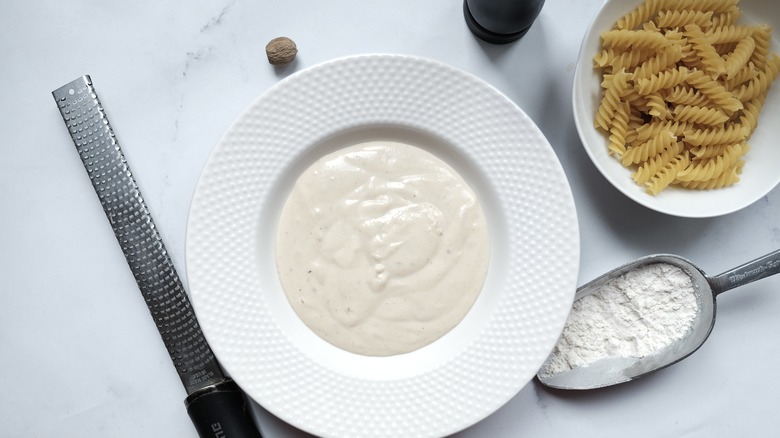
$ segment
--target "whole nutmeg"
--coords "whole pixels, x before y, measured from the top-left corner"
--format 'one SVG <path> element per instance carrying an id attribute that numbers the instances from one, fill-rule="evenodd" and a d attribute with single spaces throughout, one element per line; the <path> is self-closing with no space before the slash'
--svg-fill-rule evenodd
<path id="1" fill-rule="evenodd" d="M 294 41 L 286 37 L 278 37 L 271 40 L 266 46 L 266 52 L 269 64 L 282 66 L 291 63 L 295 58 L 297 54 L 297 47 Z"/>

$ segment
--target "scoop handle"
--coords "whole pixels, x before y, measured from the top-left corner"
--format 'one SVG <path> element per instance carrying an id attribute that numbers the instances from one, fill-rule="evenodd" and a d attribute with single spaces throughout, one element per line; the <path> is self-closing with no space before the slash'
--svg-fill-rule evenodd
<path id="1" fill-rule="evenodd" d="M 780 270 L 780 249 L 779 249 L 718 275 L 708 278 L 710 284 L 714 295 L 716 295 L 736 287 L 742 286 L 757 280 L 777 274 Z"/>

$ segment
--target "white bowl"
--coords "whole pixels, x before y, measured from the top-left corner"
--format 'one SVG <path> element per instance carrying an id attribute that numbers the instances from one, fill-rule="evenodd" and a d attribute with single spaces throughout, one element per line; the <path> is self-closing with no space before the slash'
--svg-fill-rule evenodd
<path id="1" fill-rule="evenodd" d="M 472 75 L 439 62 L 409 55 L 358 55 L 326 62 L 286 77 L 254 101 L 228 129 L 208 160 L 194 194 L 187 227 L 186 264 L 192 304 L 204 333 L 222 366 L 250 397 L 286 422 L 316 435 L 367 438 L 447 436 L 475 423 L 496 411 L 532 379 L 558 339 L 573 301 L 579 263 L 579 232 L 573 196 L 560 163 L 541 132 L 521 109 L 490 85 Z M 443 159 L 469 182 L 479 196 L 490 229 L 490 264 L 484 288 L 463 321 L 440 339 L 413 352 L 387 357 L 362 356 L 334 347 L 305 326 L 289 304 L 277 275 L 274 247 L 278 217 L 299 174 L 318 158 L 336 149 L 371 140 L 399 141 L 414 144 Z"/>
<path id="2" fill-rule="evenodd" d="M 620 191 L 641 205 L 666 214 L 684 217 L 714 217 L 734 212 L 750 205 L 770 192 L 780 181 L 780 124 L 776 122 L 780 111 L 780 78 L 772 85 L 759 119 L 758 127 L 748 142 L 751 148 L 744 157 L 746 162 L 739 182 L 730 187 L 712 190 L 688 190 L 671 186 L 655 196 L 645 192 L 643 187 L 635 183 L 631 177 L 632 170 L 621 165 L 617 159 L 608 155 L 606 136 L 594 127 L 595 116 L 601 97 L 600 85 L 602 72 L 593 68 L 593 58 L 601 49 L 600 34 L 614 25 L 615 21 L 641 4 L 643 0 L 607 0 L 593 20 L 584 36 L 574 77 L 573 90 L 573 108 L 576 127 L 587 154 L 604 177 Z M 743 12 L 739 23 L 752 24 L 766 23 L 773 27 L 771 51 L 779 54 L 778 33 L 780 29 L 780 9 L 773 0 L 742 0 L 739 5 Z"/>

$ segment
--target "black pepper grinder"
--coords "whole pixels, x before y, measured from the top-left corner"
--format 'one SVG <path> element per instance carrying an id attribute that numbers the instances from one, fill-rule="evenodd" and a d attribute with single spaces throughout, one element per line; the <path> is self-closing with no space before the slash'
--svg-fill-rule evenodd
<path id="1" fill-rule="evenodd" d="M 544 0 L 464 0 L 464 15 L 469 29 L 478 37 L 487 42 L 497 44 L 503 44 L 515 41 L 525 35 L 539 14 L 544 4 Z"/>

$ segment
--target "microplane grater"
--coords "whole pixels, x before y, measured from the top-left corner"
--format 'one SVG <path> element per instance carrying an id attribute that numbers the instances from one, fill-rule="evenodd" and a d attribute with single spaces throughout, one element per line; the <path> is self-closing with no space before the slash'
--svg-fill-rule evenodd
<path id="1" fill-rule="evenodd" d="M 188 395 L 185 401 L 188 411 L 201 437 L 260 437 L 249 415 L 245 402 L 237 385 L 223 373 L 201 330 L 180 278 L 165 247 L 126 160 L 89 76 L 83 76 L 55 90 L 52 94 L 107 217 Z"/>

